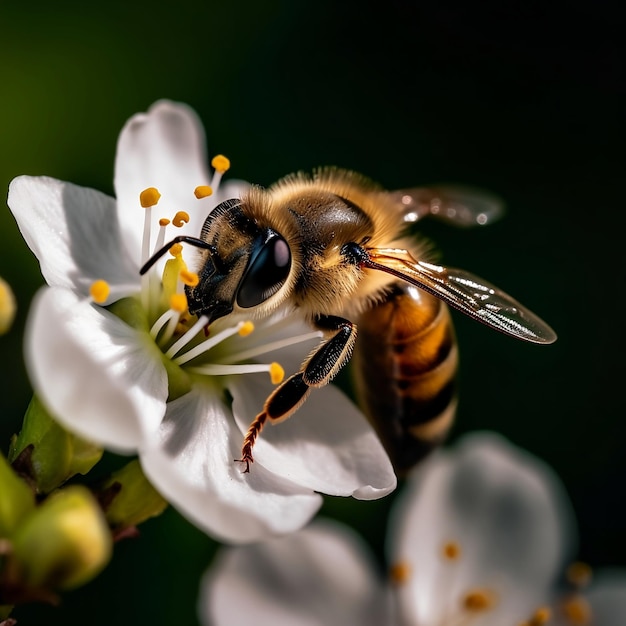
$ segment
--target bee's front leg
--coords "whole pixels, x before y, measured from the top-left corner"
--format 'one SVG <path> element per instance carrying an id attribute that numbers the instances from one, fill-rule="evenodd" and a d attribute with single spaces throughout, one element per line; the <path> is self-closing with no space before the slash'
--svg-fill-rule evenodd
<path id="1" fill-rule="evenodd" d="M 340 316 L 318 316 L 314 321 L 315 326 L 329 336 L 306 360 L 298 373 L 294 374 L 278 386 L 266 400 L 262 412 L 257 415 L 246 433 L 242 447 L 242 457 L 235 461 L 245 463 L 246 467 L 243 473 L 248 473 L 253 460 L 252 449 L 258 436 L 268 419 L 273 425 L 288 419 L 301 405 L 306 399 L 312 387 L 322 387 L 330 381 L 350 358 L 356 338 L 356 325 Z"/>

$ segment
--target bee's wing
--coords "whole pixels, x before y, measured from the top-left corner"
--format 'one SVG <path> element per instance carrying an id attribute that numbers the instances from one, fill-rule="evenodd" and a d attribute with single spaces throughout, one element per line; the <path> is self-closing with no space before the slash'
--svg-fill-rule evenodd
<path id="1" fill-rule="evenodd" d="M 415 260 L 405 249 L 368 249 L 370 261 L 364 263 L 365 267 L 384 271 L 421 288 L 431 293 L 472 318 L 508 335 L 533 343 L 548 344 L 553 343 L 557 337 L 552 328 L 510 296 L 484 280 L 464 270 L 443 267 Z"/>
<path id="2" fill-rule="evenodd" d="M 499 197 L 486 191 L 468 186 L 454 185 L 443 185 L 430 187 L 419 187 L 388 192 L 388 196 L 401 214 L 404 221 L 410 223 L 420 220 L 428 216 L 432 216 L 459 227 L 472 227 L 490 224 L 500 218 L 504 212 L 504 203 Z"/>

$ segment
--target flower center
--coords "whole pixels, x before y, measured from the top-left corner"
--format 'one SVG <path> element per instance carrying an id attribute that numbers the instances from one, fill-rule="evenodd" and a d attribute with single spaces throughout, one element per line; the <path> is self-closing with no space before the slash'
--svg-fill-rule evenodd
<path id="1" fill-rule="evenodd" d="M 566 576 L 575 591 L 565 596 L 554 610 L 548 606 L 539 606 L 526 618 L 521 621 L 513 621 L 502 626 L 542 626 L 550 624 L 554 613 L 558 613 L 560 617 L 573 626 L 590 626 L 593 622 L 591 606 L 581 593 L 582 588 L 588 585 L 592 576 L 591 568 L 585 563 L 575 562 L 567 569 Z M 504 590 L 493 585 L 466 589 L 443 604 L 436 626 L 471 626 L 480 624 L 497 605 Z M 442 544 L 439 555 L 444 562 L 443 573 L 445 577 L 444 590 L 454 587 L 454 572 L 447 568 L 461 562 L 463 552 L 459 543 L 455 541 L 447 541 Z M 397 588 L 406 586 L 410 583 L 415 567 L 409 560 L 401 560 L 392 565 L 389 574 L 391 583 Z M 508 615 L 499 619 L 516 618 Z M 492 621 L 486 620 L 490 625 Z"/>
<path id="2" fill-rule="evenodd" d="M 199 275 L 189 269 L 183 257 L 183 246 L 177 242 L 168 249 L 170 256 L 160 272 L 156 263 L 141 277 L 139 301 L 150 326 L 149 335 L 170 362 L 191 374 L 202 376 L 220 376 L 267 372 L 273 384 L 278 384 L 284 379 L 284 370 L 277 362 L 259 363 L 256 358 L 274 350 L 317 337 L 319 333 L 308 333 L 275 341 L 270 340 L 276 325 L 265 323 L 261 325 L 254 345 L 245 346 L 235 338 L 249 336 L 256 328 L 250 321 L 228 323 L 227 318 L 220 322 L 218 331 L 208 328 L 208 317 L 191 315 L 189 311 L 185 287 L 195 288 L 199 282 Z M 172 218 L 162 217 L 158 220 L 158 232 L 153 246 L 153 211 L 162 198 L 158 189 L 151 187 L 141 192 L 139 201 L 144 210 L 144 223 L 141 250 L 141 264 L 146 264 L 151 257 L 165 245 L 167 230 L 172 227 L 179 228 L 190 221 L 189 213 L 177 211 Z M 215 170 L 210 185 L 197 186 L 193 193 L 200 202 L 217 192 L 223 174 L 228 170 L 230 163 L 226 157 L 219 155 L 211 161 Z M 90 291 L 91 298 L 95 304 L 104 304 L 111 292 L 110 286 L 103 279 L 93 282 Z M 212 199 L 209 207 L 203 201 L 203 211 L 207 213 L 215 206 Z"/>

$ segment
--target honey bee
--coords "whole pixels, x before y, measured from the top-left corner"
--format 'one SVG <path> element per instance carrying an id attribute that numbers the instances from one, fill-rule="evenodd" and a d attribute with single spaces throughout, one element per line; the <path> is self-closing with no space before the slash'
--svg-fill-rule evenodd
<path id="1" fill-rule="evenodd" d="M 223 201 L 207 217 L 199 237 L 180 236 L 161 248 L 141 270 L 142 274 L 176 242 L 186 242 L 200 249 L 199 282 L 195 287 L 186 287 L 189 313 L 213 321 L 231 314 L 244 314 L 256 318 L 269 316 L 280 307 L 290 307 L 323 333 L 322 343 L 308 355 L 300 368 L 271 393 L 243 439 L 241 461 L 249 473 L 253 447 L 266 421 L 276 425 L 294 414 L 312 390 L 328 384 L 355 352 L 356 389 L 363 409 L 381 439 L 398 473 L 404 473 L 445 438 L 454 418 L 456 399 L 457 346 L 448 305 L 503 333 L 528 342 L 546 344 L 556 341 L 556 334 L 545 322 L 498 288 L 464 270 L 443 267 L 429 261 L 428 246 L 407 235 L 407 224 L 428 215 L 438 215 L 458 225 L 482 224 L 491 220 L 490 210 L 495 206 L 486 196 L 467 190 L 419 188 L 387 192 L 361 175 L 341 169 L 323 168 L 310 175 L 292 174 L 267 189 L 252 187 L 242 198 Z"/>

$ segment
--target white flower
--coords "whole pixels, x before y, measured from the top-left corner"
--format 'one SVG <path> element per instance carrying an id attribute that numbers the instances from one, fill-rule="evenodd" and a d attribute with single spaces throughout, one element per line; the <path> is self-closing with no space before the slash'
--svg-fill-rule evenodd
<path id="1" fill-rule="evenodd" d="M 139 267 L 152 253 L 175 235 L 198 236 L 207 214 L 220 200 L 238 196 L 243 184 L 219 185 L 228 160 L 215 157 L 213 177 L 206 169 L 203 131 L 195 114 L 186 106 L 162 101 L 128 121 L 119 138 L 115 169 L 116 200 L 98 192 L 49 178 L 19 177 L 11 183 L 8 202 L 26 242 L 37 256 L 47 285 L 36 297 L 29 318 L 25 350 L 28 370 L 35 390 L 54 416 L 67 428 L 116 452 L 138 453 L 145 472 L 163 496 L 200 527 L 224 540 L 239 542 L 296 530 L 306 523 L 322 503 L 318 492 L 373 500 L 394 490 L 396 480 L 386 454 L 365 419 L 335 387 L 316 391 L 292 419 L 279 427 L 266 429 L 255 448 L 255 463 L 250 474 L 243 474 L 238 459 L 244 434 L 273 387 L 267 375 L 281 369 L 272 362 L 277 359 L 289 373 L 296 370 L 319 336 L 296 320 L 262 320 L 248 337 L 252 325 L 225 318 L 211 328 L 209 339 L 184 311 L 176 292 L 183 292 L 179 277 L 190 280 L 180 253 L 158 263 L 155 270 L 140 278 Z M 157 218 L 170 218 L 185 208 L 180 229 L 162 225 L 154 241 Z M 207 185 L 213 186 L 213 195 L 207 196 Z"/>
<path id="2" fill-rule="evenodd" d="M 626 623 L 626 572 L 601 573 L 589 589 L 558 590 L 557 583 L 574 549 L 574 531 L 570 507 L 558 479 L 543 463 L 494 435 L 482 434 L 466 437 L 454 452 L 438 452 L 418 468 L 394 509 L 389 529 L 390 583 L 387 587 L 371 566 L 371 556 L 349 530 L 334 522 L 315 523 L 298 533 L 259 546 L 224 549 L 202 580 L 199 607 L 202 622 L 214 626 L 247 624 L 252 615 L 256 626 L 360 625 L 365 624 L 416 626 L 505 626 L 575 625 L 614 626 Z M 584 583 L 579 572 L 574 582 Z"/>

